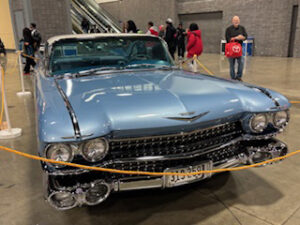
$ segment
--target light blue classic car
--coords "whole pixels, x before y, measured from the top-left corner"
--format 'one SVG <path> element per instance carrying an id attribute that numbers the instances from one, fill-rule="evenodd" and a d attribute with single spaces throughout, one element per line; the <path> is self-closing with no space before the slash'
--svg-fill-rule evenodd
<path id="1" fill-rule="evenodd" d="M 181 70 L 176 67 L 167 50 L 167 46 L 163 40 L 155 36 L 119 34 L 109 35 L 70 35 L 53 37 L 46 42 L 44 57 L 38 68 L 35 83 L 35 96 L 36 100 L 39 155 L 50 159 L 93 166 L 125 170 L 156 172 L 190 172 L 232 167 L 259 162 L 287 154 L 287 145 L 273 138 L 288 125 L 290 104 L 284 96 L 271 90 L 244 83 Z M 158 177 L 126 175 L 98 172 L 46 163 L 43 166 L 45 181 L 45 195 L 50 204 L 58 209 L 63 210 L 83 205 L 95 205 L 104 201 L 112 192 L 152 188 L 169 188 L 209 178 L 212 174 L 192 176 L 166 176 Z"/>

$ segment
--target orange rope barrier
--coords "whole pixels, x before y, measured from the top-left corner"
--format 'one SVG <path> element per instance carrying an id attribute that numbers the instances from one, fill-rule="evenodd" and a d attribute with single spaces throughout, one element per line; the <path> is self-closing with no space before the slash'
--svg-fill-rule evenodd
<path id="1" fill-rule="evenodd" d="M 133 175 L 137 175 L 160 176 L 171 176 L 175 175 L 182 176 L 190 176 L 202 174 L 213 173 L 217 173 L 231 171 L 238 171 L 256 167 L 263 166 L 263 165 L 279 161 L 295 155 L 300 154 L 300 150 L 290 153 L 284 156 L 268 160 L 263 162 L 250 165 L 243 166 L 232 168 L 230 168 L 211 170 L 202 171 L 187 173 L 161 172 L 155 172 L 137 171 L 121 170 L 106 168 L 89 166 L 72 163 L 57 161 L 25 153 L 6 147 L 2 146 L 0 146 L 0 150 L 5 151 L 25 157 L 31 159 L 39 161 L 48 162 L 46 163 L 58 164 L 86 170 L 100 171 L 103 172 L 123 174 Z"/>
<path id="2" fill-rule="evenodd" d="M 23 56 L 23 57 L 30 58 L 34 60 L 38 60 L 40 59 L 26 54 L 21 51 L 17 51 L 17 53 Z"/>

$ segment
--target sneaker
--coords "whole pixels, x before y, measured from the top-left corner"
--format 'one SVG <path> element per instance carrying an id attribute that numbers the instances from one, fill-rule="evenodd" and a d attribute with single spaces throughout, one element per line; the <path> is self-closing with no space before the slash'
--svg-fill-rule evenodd
<path id="1" fill-rule="evenodd" d="M 240 78 L 237 78 L 235 79 L 241 82 L 242 82 L 244 81 Z"/>
<path id="2" fill-rule="evenodd" d="M 30 75 L 30 73 L 25 73 L 24 71 L 23 75 Z"/>

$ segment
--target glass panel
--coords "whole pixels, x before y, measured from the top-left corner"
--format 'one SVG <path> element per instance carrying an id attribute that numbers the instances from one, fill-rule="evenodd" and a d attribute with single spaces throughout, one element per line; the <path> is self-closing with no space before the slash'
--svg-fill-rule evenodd
<path id="1" fill-rule="evenodd" d="M 155 37 L 142 37 L 123 36 L 121 37 L 103 37 L 91 39 L 68 39 L 57 42 L 53 45 L 50 60 L 50 71 L 53 75 L 76 72 L 92 69 L 139 69 L 147 67 L 166 66 L 174 66 L 173 60 L 170 57 L 167 49 L 161 40 Z"/>

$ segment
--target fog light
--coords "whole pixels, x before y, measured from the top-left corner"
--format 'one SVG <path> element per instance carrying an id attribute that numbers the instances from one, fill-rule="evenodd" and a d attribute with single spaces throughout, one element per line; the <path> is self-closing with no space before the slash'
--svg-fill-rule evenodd
<path id="1" fill-rule="evenodd" d="M 253 116 L 250 120 L 250 129 L 255 133 L 259 133 L 263 132 L 265 128 L 266 128 L 268 124 L 268 120 L 266 115 L 264 114 L 257 114 Z"/>
<path id="2" fill-rule="evenodd" d="M 110 187 L 107 183 L 101 182 L 97 182 L 99 183 L 93 183 L 91 187 L 88 190 L 85 195 L 85 199 L 87 204 L 90 205 L 96 205 L 106 200 L 110 193 Z"/>
<path id="3" fill-rule="evenodd" d="M 65 210 L 70 209 L 76 206 L 77 203 L 76 200 L 75 196 L 72 193 L 68 192 L 53 192 L 49 197 L 49 203 L 54 207 L 60 210 Z"/>
<path id="4" fill-rule="evenodd" d="M 276 128 L 281 128 L 285 126 L 287 124 L 289 115 L 288 116 L 288 112 L 284 111 L 279 111 L 281 112 L 276 112 L 273 117 L 273 123 Z"/>
<path id="5" fill-rule="evenodd" d="M 96 162 L 102 160 L 107 155 L 108 151 L 108 144 L 106 140 L 104 139 L 94 139 L 96 140 L 89 141 L 84 145 L 82 150 L 82 154 L 85 159 L 90 162 Z"/>
<path id="6" fill-rule="evenodd" d="M 253 156 L 252 161 L 253 159 L 253 163 L 259 163 L 267 160 L 272 159 L 272 155 L 270 153 L 266 152 L 256 152 Z"/>

